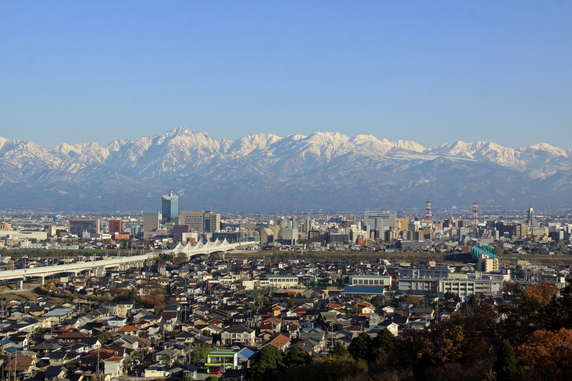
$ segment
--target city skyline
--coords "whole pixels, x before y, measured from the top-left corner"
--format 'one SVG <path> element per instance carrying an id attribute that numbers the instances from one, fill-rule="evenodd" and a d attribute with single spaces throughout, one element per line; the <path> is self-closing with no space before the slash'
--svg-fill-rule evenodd
<path id="1" fill-rule="evenodd" d="M 493 141 L 505 147 L 516 148 L 544 142 L 568 151 L 572 148 L 570 104 L 572 75 L 569 70 L 572 5 L 566 2 L 540 3 L 532 2 L 427 3 L 418 2 L 403 4 L 368 2 L 261 3 L 233 4 L 214 2 L 75 3 L 71 2 L 29 4 L 8 2 L 0 3 L 1 56 L 0 137 L 12 140 L 34 141 L 45 148 L 92 141 L 104 146 L 116 139 L 136 140 L 141 135 L 151 136 L 179 126 L 207 132 L 217 139 L 237 139 L 242 136 L 261 133 L 310 135 L 314 131 L 337 131 L 345 135 L 370 134 L 380 139 L 414 141 L 426 147 L 436 147 L 452 141 Z"/>

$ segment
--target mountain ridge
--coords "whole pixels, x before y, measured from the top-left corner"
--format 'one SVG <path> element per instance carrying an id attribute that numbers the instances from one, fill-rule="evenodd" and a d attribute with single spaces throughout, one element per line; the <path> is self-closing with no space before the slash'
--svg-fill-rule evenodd
<path id="1" fill-rule="evenodd" d="M 272 134 L 252 134 L 235 140 L 217 139 L 207 133 L 182 127 L 151 136 L 144 136 L 134 141 L 122 139 L 114 140 L 104 147 L 96 143 L 62 144 L 46 150 L 35 143 L 0 138 L 0 190 L 14 198 L 0 202 L 1 209 L 13 208 L 12 201 L 21 209 L 31 205 L 30 198 L 37 198 L 45 207 L 77 210 L 106 209 L 107 205 L 135 210 L 151 207 L 155 209 L 161 194 L 173 189 L 189 198 L 189 208 L 219 208 L 235 205 L 236 210 L 249 210 L 248 203 L 253 203 L 251 210 L 268 210 L 274 201 L 279 207 L 317 209 L 339 204 L 341 210 L 353 209 L 371 202 L 370 208 L 398 202 L 404 207 L 417 207 L 422 199 L 431 199 L 452 205 L 468 203 L 482 195 L 500 206 L 515 207 L 535 202 L 551 208 L 572 207 L 565 190 L 572 188 L 572 154 L 543 142 L 515 149 L 484 141 L 469 143 L 458 141 L 427 149 L 414 141 L 400 140 L 394 142 L 369 135 L 346 136 L 337 132 L 315 132 L 307 136 L 293 134 L 282 137 Z"/>

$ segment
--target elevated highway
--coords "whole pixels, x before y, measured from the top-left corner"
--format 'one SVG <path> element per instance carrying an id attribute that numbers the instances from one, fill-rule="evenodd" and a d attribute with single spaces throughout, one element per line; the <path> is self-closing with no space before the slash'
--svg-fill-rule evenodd
<path id="1" fill-rule="evenodd" d="M 197 245 L 185 244 L 187 245 L 178 244 L 174 249 L 157 252 L 157 251 L 146 254 L 93 261 L 79 262 L 70 264 L 47 266 L 35 268 L 0 271 L 0 282 L 16 280 L 17 288 L 21 288 L 24 280 L 28 278 L 38 278 L 40 284 L 44 284 L 45 278 L 61 274 L 70 274 L 75 276 L 80 273 L 87 271 L 93 276 L 105 276 L 107 270 L 114 269 L 124 271 L 134 267 L 143 267 L 146 261 L 151 260 L 159 254 L 173 254 L 186 253 L 190 259 L 197 256 L 216 254 L 219 258 L 223 259 L 226 252 L 240 247 L 249 246 L 253 244 L 252 242 L 238 243 L 228 243 L 226 240 L 222 241 L 217 240 L 214 242 L 208 242 L 207 244 L 199 243 Z"/>
<path id="2" fill-rule="evenodd" d="M 79 262 L 70 264 L 47 266 L 35 268 L 21 269 L 5 271 L 0 271 L 0 281 L 5 281 L 16 280 L 18 285 L 21 286 L 21 282 L 26 278 L 38 278 L 43 285 L 46 277 L 62 274 L 73 274 L 74 276 L 81 272 L 88 271 L 95 276 L 104 276 L 108 269 L 126 270 L 133 267 L 143 267 L 146 261 L 150 260 L 157 256 L 157 252 L 153 252 L 147 254 L 93 261 Z"/>

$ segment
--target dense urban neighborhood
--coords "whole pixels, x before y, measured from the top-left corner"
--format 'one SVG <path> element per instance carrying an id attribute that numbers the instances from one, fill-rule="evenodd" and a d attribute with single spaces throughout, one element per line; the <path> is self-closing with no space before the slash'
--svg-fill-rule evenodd
<path id="1" fill-rule="evenodd" d="M 0 261 L 2 321 L 0 325 L 2 374 L 5 379 L 46 381 L 67 380 L 195 380 L 216 377 L 224 380 L 329 379 L 417 380 L 422 379 L 514 379 L 518 373 L 524 379 L 564 379 L 572 367 L 567 344 L 572 334 L 572 295 L 570 288 L 570 224 L 561 217 L 535 216 L 531 207 L 522 220 L 488 220 L 455 218 L 434 221 L 429 202 L 424 218 L 398 218 L 395 212 L 365 212 L 361 216 L 275 217 L 263 222 L 244 217 L 225 218 L 210 211 L 180 212 L 146 213 L 137 217 L 74 216 L 40 217 L 10 216 L 1 223 L 2 255 Z"/>

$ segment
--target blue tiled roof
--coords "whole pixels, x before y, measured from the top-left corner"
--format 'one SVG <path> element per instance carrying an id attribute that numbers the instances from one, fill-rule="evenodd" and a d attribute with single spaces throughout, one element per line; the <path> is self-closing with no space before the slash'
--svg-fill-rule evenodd
<path id="1" fill-rule="evenodd" d="M 381 286 L 346 286 L 343 291 L 345 293 L 353 293 L 374 294 L 380 294 L 384 293 L 384 291 L 385 287 Z"/>
<path id="2" fill-rule="evenodd" d="M 239 359 L 240 358 L 242 360 L 246 360 L 252 357 L 255 353 L 255 352 L 250 349 L 245 347 L 246 348 L 242 348 L 237 354 Z"/>

